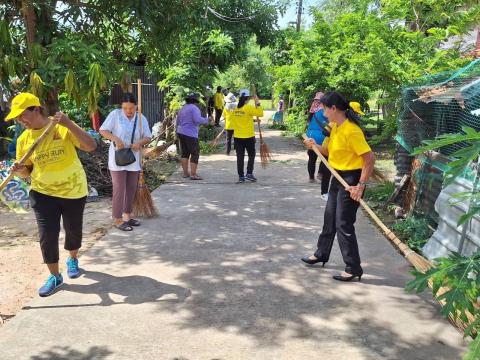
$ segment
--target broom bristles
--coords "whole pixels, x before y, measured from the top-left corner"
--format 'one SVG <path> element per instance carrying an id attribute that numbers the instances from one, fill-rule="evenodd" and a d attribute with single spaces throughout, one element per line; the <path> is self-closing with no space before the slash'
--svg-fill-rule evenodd
<path id="1" fill-rule="evenodd" d="M 144 180 L 143 171 L 141 171 L 135 196 L 133 204 L 133 212 L 134 216 L 151 218 L 152 217 L 158 216 L 158 211 L 155 206 L 152 198 L 150 193 Z"/>
<path id="2" fill-rule="evenodd" d="M 260 150 L 261 164 L 262 168 L 264 168 L 265 169 L 272 159 L 272 156 L 270 150 L 265 142 L 262 141 L 260 145 Z"/>

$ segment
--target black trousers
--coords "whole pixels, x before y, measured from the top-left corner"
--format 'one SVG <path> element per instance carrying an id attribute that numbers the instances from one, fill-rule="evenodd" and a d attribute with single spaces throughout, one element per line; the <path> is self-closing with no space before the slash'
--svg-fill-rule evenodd
<path id="1" fill-rule="evenodd" d="M 234 130 L 226 130 L 226 145 L 225 150 L 226 148 L 226 154 L 230 154 L 232 146 L 232 137 L 233 139 Z M 235 150 L 235 147 L 234 148 Z"/>
<path id="2" fill-rule="evenodd" d="M 223 110 L 224 109 L 219 109 L 215 108 L 215 125 L 219 125 Z"/>
<path id="3" fill-rule="evenodd" d="M 329 192 L 328 191 L 330 183 L 331 173 L 325 165 L 321 161 L 317 173 L 322 174 L 321 187 L 321 194 L 325 194 Z M 309 158 L 307 167 L 310 179 L 315 179 L 315 174 L 316 164 L 318 157 L 316 153 L 312 149 L 307 151 Z"/>
<path id="4" fill-rule="evenodd" d="M 86 197 L 75 199 L 68 199 L 50 196 L 31 190 L 30 193 L 30 202 L 36 217 L 40 240 L 40 245 L 43 259 L 46 264 L 58 263 L 59 259 L 59 248 L 58 244 L 60 229 L 60 219 L 63 218 L 63 225 L 65 232 L 65 242 L 64 246 L 65 250 L 76 250 L 81 247 L 82 241 L 83 214 L 86 201 Z"/>
<path id="5" fill-rule="evenodd" d="M 324 216 L 324 221 L 323 228 L 318 240 L 315 256 L 323 261 L 328 261 L 331 251 L 335 236 L 337 235 L 338 240 L 343 259 L 346 265 L 344 270 L 351 274 L 362 274 L 361 262 L 358 247 L 354 224 L 356 220 L 356 214 L 359 206 L 359 202 L 352 200 L 349 194 L 337 180 L 333 177 L 330 187 L 328 200 Z M 361 170 L 353 170 L 351 171 L 339 171 L 339 173 L 349 185 L 357 185 L 361 174 Z"/>
<path id="6" fill-rule="evenodd" d="M 239 177 L 243 177 L 245 175 L 244 170 L 244 162 L 245 150 L 247 150 L 248 156 L 247 170 L 247 174 L 253 174 L 255 157 L 256 153 L 255 146 L 256 141 L 255 137 L 247 138 L 238 138 L 234 137 L 235 146 L 237 157 L 237 170 Z"/>

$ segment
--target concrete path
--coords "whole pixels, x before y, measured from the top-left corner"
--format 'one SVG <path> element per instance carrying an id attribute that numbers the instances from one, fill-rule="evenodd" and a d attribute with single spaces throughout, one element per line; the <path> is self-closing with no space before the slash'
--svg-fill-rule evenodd
<path id="1" fill-rule="evenodd" d="M 259 183 L 236 185 L 235 156 L 217 155 L 201 158 L 200 173 L 207 179 L 202 182 L 183 181 L 179 172 L 153 194 L 162 215 L 157 219 L 147 220 L 132 233 L 111 231 L 81 258 L 81 266 L 85 271 L 81 278 L 67 281 L 62 290 L 47 299 L 37 298 L 0 330 L 0 359 L 41 359 L 290 359 L 365 360 L 388 359 L 423 360 L 427 359 L 446 360 L 459 359 L 465 348 L 461 335 L 447 322 L 440 318 L 438 306 L 427 294 L 421 296 L 405 294 L 403 286 L 410 277 L 408 265 L 364 215 L 359 216 L 357 227 L 365 275 L 360 283 L 338 283 L 330 277 L 344 268 L 337 243 L 327 268 L 305 266 L 298 260 L 301 256 L 312 252 L 321 226 L 325 203 L 320 199 L 319 184 L 307 184 L 305 151 L 298 141 L 281 137 L 280 132 L 267 131 L 268 143 L 275 154 L 275 160 L 266 171 L 257 163 L 256 173 Z"/>

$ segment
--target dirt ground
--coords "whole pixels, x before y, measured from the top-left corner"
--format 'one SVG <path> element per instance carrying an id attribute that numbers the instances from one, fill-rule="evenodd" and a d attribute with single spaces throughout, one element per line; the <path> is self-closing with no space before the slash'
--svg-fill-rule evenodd
<path id="1" fill-rule="evenodd" d="M 38 233 L 35 218 L 32 210 L 25 214 L 17 214 L 12 212 L 4 206 L 0 204 L 0 324 L 12 317 L 33 297 L 37 295 L 37 288 L 41 285 L 48 275 L 47 269 L 42 260 L 38 240 Z M 111 225 L 111 199 L 102 197 L 98 202 L 87 203 L 84 215 L 84 236 L 82 252 L 89 248 L 100 238 L 104 235 Z M 67 253 L 63 248 L 64 235 L 62 230 L 60 240 L 60 268 L 65 271 L 65 262 Z"/>

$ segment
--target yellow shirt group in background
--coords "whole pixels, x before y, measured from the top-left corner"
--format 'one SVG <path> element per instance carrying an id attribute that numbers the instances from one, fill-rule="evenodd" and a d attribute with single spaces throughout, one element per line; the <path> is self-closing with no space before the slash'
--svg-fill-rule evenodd
<path id="1" fill-rule="evenodd" d="M 365 136 L 361 128 L 351 121 L 347 119 L 339 127 L 334 122 L 330 124 L 331 129 L 330 136 L 325 139 L 323 143 L 324 146 L 328 146 L 328 162 L 334 169 L 343 171 L 348 170 L 355 170 L 363 168 L 364 162 L 362 155 L 371 151 L 370 147 L 366 141 Z"/>
<path id="2" fill-rule="evenodd" d="M 77 155 L 76 148 L 80 145 L 78 139 L 66 128 L 57 124 L 47 137 L 41 142 L 35 150 L 30 158 L 24 165 L 34 166 L 31 175 L 31 188 L 40 193 L 51 196 L 70 199 L 78 199 L 88 195 L 86 174 L 80 161 Z M 23 132 L 17 140 L 16 157 L 18 161 L 24 155 L 39 136 L 44 132 L 44 128 L 40 129 L 28 129 Z"/>
<path id="3" fill-rule="evenodd" d="M 223 109 L 224 105 L 224 95 L 220 92 L 216 92 L 214 96 L 214 107 L 217 109 Z"/>

